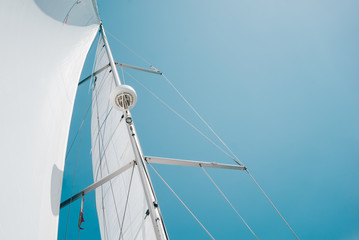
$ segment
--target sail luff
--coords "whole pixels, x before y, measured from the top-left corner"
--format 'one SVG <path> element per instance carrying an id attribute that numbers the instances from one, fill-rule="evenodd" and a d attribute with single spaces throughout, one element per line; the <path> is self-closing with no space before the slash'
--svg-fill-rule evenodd
<path id="1" fill-rule="evenodd" d="M 99 70 L 102 66 L 110 65 L 110 68 L 97 74 L 94 81 L 93 100 L 93 107 L 91 128 L 92 134 L 92 150 L 94 181 L 97 181 L 100 172 L 103 177 L 120 168 L 129 162 L 135 160 L 137 164 L 134 167 L 133 177 L 128 170 L 96 189 L 96 203 L 102 238 L 115 239 L 155 239 L 164 240 L 168 239 L 153 187 L 146 168 L 141 148 L 135 132 L 133 123 L 125 121 L 130 115 L 129 111 L 118 110 L 114 108 L 110 98 L 113 88 L 118 87 L 121 83 L 103 27 L 101 25 L 100 30 L 100 37 L 96 57 L 95 71 Z M 125 195 L 129 195 L 129 201 L 125 200 Z"/>

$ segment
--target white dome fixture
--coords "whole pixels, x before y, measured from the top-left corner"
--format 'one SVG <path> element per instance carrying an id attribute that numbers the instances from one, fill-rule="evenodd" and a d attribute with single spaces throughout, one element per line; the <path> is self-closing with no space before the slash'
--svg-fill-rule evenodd
<path id="1" fill-rule="evenodd" d="M 124 111 L 125 110 L 130 110 L 136 104 L 137 100 L 137 95 L 135 91 L 131 86 L 125 85 L 120 85 L 113 89 L 110 95 L 110 98 L 111 102 L 116 109 Z"/>

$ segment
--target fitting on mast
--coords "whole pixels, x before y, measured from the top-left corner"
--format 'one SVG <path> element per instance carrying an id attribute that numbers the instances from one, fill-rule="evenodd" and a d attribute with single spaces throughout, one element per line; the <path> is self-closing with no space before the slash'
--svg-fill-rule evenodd
<path id="1" fill-rule="evenodd" d="M 113 89 L 110 95 L 110 99 L 113 106 L 117 109 L 122 111 L 129 110 L 133 108 L 137 101 L 137 95 L 135 91 L 131 86 L 125 85 L 120 85 Z"/>

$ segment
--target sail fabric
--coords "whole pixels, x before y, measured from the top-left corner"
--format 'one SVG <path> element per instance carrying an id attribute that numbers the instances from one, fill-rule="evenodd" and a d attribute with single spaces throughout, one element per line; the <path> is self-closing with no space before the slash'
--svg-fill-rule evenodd
<path id="1" fill-rule="evenodd" d="M 87 54 L 99 26 L 99 21 L 96 8 L 91 0 L 10 0 L 1 2 L 0 13 L 0 20 L 2 24 L 2 32 L 0 40 L 0 100 L 1 104 L 0 145 L 1 158 L 0 177 L 0 186 L 2 193 L 0 200 L 1 211 L 0 216 L 0 239 L 8 239 L 49 240 L 57 238 L 60 199 L 65 155 L 70 123 L 76 90 L 82 68 Z"/>
<path id="2" fill-rule="evenodd" d="M 131 239 L 156 239 L 155 229 L 149 212 L 144 190 L 139 172 L 138 166 L 136 164 L 118 176 L 96 189 L 96 204 L 102 239 L 106 240 Z M 93 171 L 94 181 L 97 181 L 132 161 L 135 161 L 135 153 L 132 147 L 129 133 L 123 112 L 114 108 L 110 101 L 110 96 L 112 89 L 116 87 L 114 76 L 110 66 L 107 69 L 96 75 L 93 81 L 92 116 L 91 124 L 92 146 Z M 95 71 L 100 69 L 109 64 L 109 60 L 103 39 L 100 36 L 96 56 Z"/>

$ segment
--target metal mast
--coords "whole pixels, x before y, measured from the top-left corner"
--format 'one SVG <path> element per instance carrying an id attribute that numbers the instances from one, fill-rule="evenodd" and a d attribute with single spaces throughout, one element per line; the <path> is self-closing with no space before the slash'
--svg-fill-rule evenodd
<path id="1" fill-rule="evenodd" d="M 124 111 L 128 133 L 131 140 L 131 144 L 135 155 L 135 161 L 138 167 L 137 168 L 141 177 L 141 181 L 144 189 L 149 210 L 149 214 L 153 222 L 155 229 L 156 235 L 158 240 L 165 240 L 169 239 L 167 233 L 161 213 L 159 207 L 158 203 L 150 177 L 145 162 L 145 160 L 137 135 L 129 109 Z M 122 85 L 117 71 L 115 62 L 112 55 L 103 26 L 101 23 L 100 28 L 100 34 L 103 39 L 108 56 L 113 75 L 117 86 Z"/>

